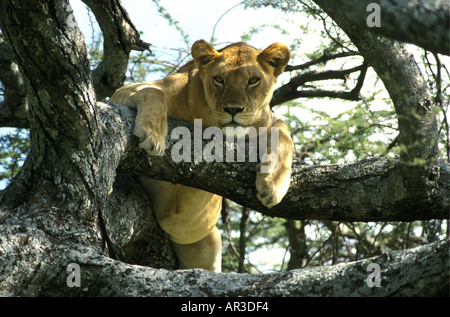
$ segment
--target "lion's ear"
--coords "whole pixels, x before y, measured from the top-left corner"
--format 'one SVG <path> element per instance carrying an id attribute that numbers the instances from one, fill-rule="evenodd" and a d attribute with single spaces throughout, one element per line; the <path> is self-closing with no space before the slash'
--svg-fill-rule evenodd
<path id="1" fill-rule="evenodd" d="M 258 56 L 258 62 L 268 65 L 273 68 L 273 72 L 274 76 L 278 77 L 284 70 L 284 68 L 287 64 L 290 58 L 290 52 L 287 46 L 283 44 L 279 43 L 274 43 L 261 52 Z"/>
<path id="2" fill-rule="evenodd" d="M 221 54 L 210 45 L 210 44 L 203 40 L 199 40 L 193 43 L 191 50 L 191 53 L 194 60 L 199 67 L 203 66 L 209 63 L 214 60 L 214 59 L 220 55 Z"/>

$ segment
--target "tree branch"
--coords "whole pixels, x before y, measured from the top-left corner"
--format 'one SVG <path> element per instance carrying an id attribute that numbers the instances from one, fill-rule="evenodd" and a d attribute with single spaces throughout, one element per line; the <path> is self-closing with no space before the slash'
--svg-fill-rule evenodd
<path id="1" fill-rule="evenodd" d="M 112 192 L 108 198 L 108 202 L 101 214 L 104 222 L 105 232 L 103 234 L 108 253 L 112 258 L 128 263 L 149 266 L 156 268 L 175 269 L 177 266 L 175 256 L 171 248 L 171 244 L 168 235 L 162 230 L 154 217 L 152 203 L 137 181 L 128 175 L 122 174 L 116 175 Z"/>
<path id="2" fill-rule="evenodd" d="M 83 242 L 77 234 L 80 224 L 75 221 L 72 231 L 67 232 L 64 240 L 52 237 L 49 233 L 50 228 L 59 228 L 59 218 L 47 218 L 45 231 L 38 226 L 43 215 L 36 214 L 32 221 L 27 214 L 10 219 L 8 224 L 4 223 L 7 216 L 4 212 L 0 214 L 0 230 L 2 237 L 0 264 L 0 296 L 171 296 L 240 297 L 257 296 L 262 297 L 287 296 L 448 296 L 449 264 L 449 241 L 443 241 L 403 251 L 392 251 L 380 256 L 354 262 L 325 267 L 315 267 L 270 274 L 220 274 L 196 269 L 175 271 L 132 265 L 110 259 L 97 249 Z M 67 269 L 70 262 L 80 265 L 80 287 L 69 287 L 67 282 L 72 280 Z M 369 268 L 369 264 L 378 265 L 379 275 Z M 379 287 L 370 283 L 376 282 L 376 276 L 379 276 Z M 27 266 L 22 263 L 22 259 L 28 259 Z M 171 307 L 178 312 L 181 307 Z"/>
<path id="3" fill-rule="evenodd" d="M 333 9 L 336 2 L 314 0 L 343 30 L 357 47 L 368 63 L 376 72 L 384 84 L 394 105 L 398 121 L 399 133 L 397 140 L 401 151 L 400 158 L 404 164 L 397 166 L 395 170 L 398 178 L 404 184 L 408 184 L 409 195 L 416 195 L 423 202 L 427 200 L 426 193 L 432 193 L 439 189 L 438 185 L 440 177 L 447 172 L 447 167 L 437 164 L 438 147 L 437 149 L 438 131 L 435 108 L 427 86 L 418 66 L 411 55 L 407 52 L 404 46 L 386 38 L 379 38 L 367 30 L 355 28 L 343 15 L 338 15 Z M 406 199 L 404 206 L 414 210 L 416 206 Z M 444 204 L 445 208 L 449 210 L 448 206 Z"/>
<path id="4" fill-rule="evenodd" d="M 444 163 L 439 166 L 435 166 L 426 186 L 418 186 L 418 181 L 411 183 L 405 181 L 419 173 L 418 166 L 408 166 L 400 161 L 392 161 L 384 158 L 370 159 L 347 165 L 338 164 L 318 166 L 307 166 L 296 160 L 293 165 L 290 190 L 280 204 L 268 209 L 261 204 L 257 198 L 254 184 L 256 175 L 256 163 L 249 163 L 248 155 L 245 163 L 213 162 L 174 162 L 171 156 L 172 147 L 180 140 L 169 138 L 173 129 L 182 126 L 190 128 L 191 144 L 194 144 L 194 128 L 191 124 L 169 118 L 169 127 L 165 155 L 161 157 L 151 156 L 140 150 L 130 130 L 122 143 L 127 145 L 119 167 L 119 171 L 135 175 L 142 175 L 198 188 L 215 193 L 258 211 L 266 215 L 292 219 L 308 219 L 354 221 L 411 221 L 421 219 L 447 219 L 450 206 L 450 165 Z M 135 113 L 131 108 L 120 121 L 132 126 Z M 112 112 L 114 107 L 124 108 L 120 105 L 108 106 L 102 104 L 102 112 Z M 408 169 L 410 175 L 404 176 L 404 169 Z M 203 140 L 202 149 L 210 140 Z M 224 154 L 227 145 L 224 139 Z M 194 157 L 192 152 L 190 158 Z"/>
<path id="5" fill-rule="evenodd" d="M 348 22 L 352 27 L 355 32 L 368 31 L 377 35 L 382 35 L 389 38 L 400 41 L 415 44 L 433 52 L 450 55 L 450 43 L 448 36 L 450 29 L 450 6 L 447 0 L 421 1 L 383 0 L 376 1 L 380 8 L 379 19 L 380 17 L 381 27 L 369 27 L 367 24 L 367 19 L 371 12 L 367 10 L 368 5 L 375 2 L 372 0 L 362 0 L 358 1 L 346 0 L 329 1 L 325 0 L 314 1 L 333 17 L 337 17 Z"/>
<path id="6" fill-rule="evenodd" d="M 123 84 L 131 50 L 136 50 L 140 51 L 149 50 L 149 44 L 141 40 L 139 33 L 131 21 L 127 13 L 120 2 L 116 0 L 82 0 L 93 12 L 102 31 L 104 40 L 103 53 L 103 57 L 101 62 L 93 72 L 92 76 L 96 94 L 98 100 L 101 100 L 112 95 L 116 89 L 120 88 Z"/>
<path id="7" fill-rule="evenodd" d="M 349 69 L 341 70 L 313 71 L 302 73 L 290 79 L 288 83 L 280 87 L 274 91 L 270 106 L 273 107 L 293 99 L 302 98 L 324 97 L 337 98 L 349 100 L 360 100 L 360 96 L 359 94 L 362 87 L 367 69 L 367 63 L 363 63 L 362 65 Z M 357 83 L 351 91 L 334 91 L 318 89 L 298 90 L 298 88 L 308 82 L 333 79 L 338 79 L 347 80 L 350 73 L 360 71 L 360 75 Z"/>

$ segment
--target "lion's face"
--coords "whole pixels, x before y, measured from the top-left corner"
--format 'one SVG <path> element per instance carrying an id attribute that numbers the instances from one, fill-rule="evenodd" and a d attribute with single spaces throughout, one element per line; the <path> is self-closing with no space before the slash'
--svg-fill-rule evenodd
<path id="1" fill-rule="evenodd" d="M 270 119 L 269 103 L 272 97 L 273 88 L 278 76 L 282 72 L 290 57 L 289 49 L 285 46 L 277 43 L 270 46 L 261 52 L 245 43 L 236 43 L 217 51 L 207 43 L 203 41 L 196 41 L 192 48 L 192 54 L 200 73 L 204 88 L 205 98 L 209 107 L 216 113 L 219 127 L 223 128 L 232 127 L 265 126 Z"/>

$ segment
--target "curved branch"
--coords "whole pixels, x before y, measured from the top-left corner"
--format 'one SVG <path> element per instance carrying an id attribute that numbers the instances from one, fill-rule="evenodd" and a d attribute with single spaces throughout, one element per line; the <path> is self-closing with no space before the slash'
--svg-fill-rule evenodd
<path id="1" fill-rule="evenodd" d="M 110 296 L 195 297 L 201 296 L 210 297 L 240 297 L 257 296 L 262 297 L 291 296 L 448 296 L 449 264 L 449 241 L 443 241 L 402 251 L 392 251 L 380 256 L 349 263 L 331 266 L 315 267 L 270 274 L 224 274 L 195 269 L 174 271 L 127 264 L 110 259 L 96 248 L 83 242 L 75 231 L 85 232 L 79 223 L 74 222 L 74 230 L 57 240 L 48 232 L 49 228 L 59 228 L 60 218 L 48 218 L 46 222 L 47 228 L 43 229 L 38 227 L 42 214 L 31 220 L 27 214 L 11 219 L 6 223 L 3 216 L 0 212 L 0 231 L 2 238 L 0 264 L 0 296 Z M 79 265 L 79 287 L 69 287 L 69 282 L 73 281 L 68 265 L 73 263 Z M 169 307 L 175 311 L 180 311 L 182 307 L 172 303 Z M 378 271 L 370 269 L 369 265 L 375 265 Z M 27 265 L 22 264 L 23 259 L 29 259 Z"/>
<path id="2" fill-rule="evenodd" d="M 363 63 L 362 65 L 349 69 L 328 71 L 313 71 L 302 73 L 294 77 L 286 84 L 280 87 L 274 91 L 272 99 L 270 103 L 271 107 L 275 106 L 294 99 L 301 98 L 324 97 L 337 98 L 356 101 L 356 100 L 360 100 L 360 91 L 366 75 L 367 67 L 367 63 Z M 350 73 L 360 71 L 360 76 L 358 77 L 358 81 L 354 88 L 350 91 L 334 91 L 318 89 L 298 90 L 298 88 L 308 82 L 333 79 L 338 79 L 347 80 Z"/>
<path id="3" fill-rule="evenodd" d="M 82 0 L 93 12 L 102 31 L 104 40 L 103 55 L 102 61 L 93 72 L 92 77 L 98 101 L 112 95 L 116 89 L 120 88 L 123 84 L 131 50 L 136 50 L 140 51 L 149 50 L 150 44 L 141 40 L 139 33 L 131 21 L 126 11 L 118 0 Z"/>
<path id="4" fill-rule="evenodd" d="M 450 244 L 448 240 L 403 251 L 391 251 L 384 255 L 349 263 L 326 267 L 316 267 L 269 274 L 220 274 L 199 270 L 167 271 L 116 263 L 91 256 L 79 260 L 82 268 L 81 273 L 84 279 L 85 287 L 76 289 L 63 288 L 53 295 L 74 296 L 147 296 L 195 297 L 199 296 L 216 297 L 247 297 L 254 296 L 263 297 L 286 296 L 378 296 L 427 296 L 448 295 L 448 285 L 450 266 L 448 249 Z M 379 273 L 380 281 L 379 287 L 369 287 L 374 280 L 370 276 L 373 271 L 368 269 L 370 264 L 377 264 L 380 269 Z M 60 274 L 55 281 L 63 284 L 67 275 Z M 118 280 L 117 276 L 127 275 L 127 279 Z M 407 274 L 413 266 L 416 273 Z"/>
<path id="5" fill-rule="evenodd" d="M 378 18 L 380 22 L 380 27 L 369 27 L 367 24 L 367 18 L 373 12 L 367 9 L 369 4 L 374 3 L 374 0 L 361 0 L 357 1 L 347 0 L 338 0 L 334 1 L 320 0 L 314 1 L 331 16 L 337 16 L 352 24 L 352 29 L 356 32 L 371 32 L 376 35 L 382 35 L 388 38 L 417 45 L 433 52 L 448 55 L 450 54 L 450 42 L 448 36 L 450 29 L 450 6 L 447 0 L 424 1 L 380 0 L 375 3 L 379 5 L 379 13 Z"/>
<path id="6" fill-rule="evenodd" d="M 438 135 L 438 128 L 435 111 L 428 88 L 418 66 L 411 55 L 406 51 L 405 46 L 387 38 L 379 38 L 370 31 L 355 27 L 350 18 L 343 12 L 334 10 L 337 3 L 344 3 L 352 6 L 356 3 L 344 0 L 335 2 L 319 0 L 314 1 L 342 28 L 383 82 L 394 105 L 398 120 L 399 132 L 397 140 L 401 150 L 400 158 L 409 167 L 399 167 L 399 172 L 404 183 L 410 183 L 417 193 L 429 191 L 424 189 L 417 190 L 414 186 L 425 187 L 431 185 L 430 190 L 434 185 L 426 179 L 436 179 L 440 176 L 438 169 L 433 170 L 437 159 L 438 149 L 437 145 Z M 380 7 L 390 6 L 387 1 L 383 1 Z M 361 10 L 360 5 L 367 1 L 357 2 L 358 9 Z M 428 31 L 427 27 L 423 27 L 423 31 Z M 442 2 L 436 1 L 432 6 Z"/>

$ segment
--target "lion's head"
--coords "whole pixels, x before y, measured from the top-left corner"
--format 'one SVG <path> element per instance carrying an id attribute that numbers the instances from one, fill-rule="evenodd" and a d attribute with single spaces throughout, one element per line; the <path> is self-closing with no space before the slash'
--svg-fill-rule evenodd
<path id="1" fill-rule="evenodd" d="M 208 105 L 217 114 L 218 124 L 221 128 L 231 127 L 266 126 L 270 118 L 269 103 L 272 97 L 273 87 L 278 77 L 283 71 L 290 57 L 289 49 L 285 45 L 277 43 L 271 45 L 261 52 L 255 48 L 244 43 L 238 43 L 232 44 L 218 51 L 205 41 L 201 40 L 195 42 L 192 47 L 192 55 L 198 69 L 203 84 L 205 97 Z"/>

